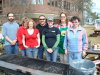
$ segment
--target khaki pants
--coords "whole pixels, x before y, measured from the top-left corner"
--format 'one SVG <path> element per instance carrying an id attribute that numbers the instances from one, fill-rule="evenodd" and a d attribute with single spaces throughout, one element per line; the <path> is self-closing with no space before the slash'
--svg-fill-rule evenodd
<path id="1" fill-rule="evenodd" d="M 67 56 L 64 54 L 59 54 L 60 58 L 60 62 L 64 64 L 68 63 L 67 62 Z"/>

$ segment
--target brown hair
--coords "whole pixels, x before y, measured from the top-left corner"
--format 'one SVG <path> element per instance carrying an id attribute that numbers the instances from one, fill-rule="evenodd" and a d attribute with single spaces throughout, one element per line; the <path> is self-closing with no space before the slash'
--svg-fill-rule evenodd
<path id="1" fill-rule="evenodd" d="M 78 20 L 80 23 L 80 18 L 76 16 L 74 16 L 71 18 L 71 22 L 74 20 Z"/>
<path id="2" fill-rule="evenodd" d="M 29 22 L 33 22 L 33 28 L 36 28 L 36 24 L 34 20 L 33 19 L 29 19 L 28 21 L 27 30 L 29 27 Z"/>
<path id="3" fill-rule="evenodd" d="M 30 21 L 29 20 L 29 19 L 25 17 L 26 18 L 22 18 L 22 25 L 26 22 Z"/>
<path id="4" fill-rule="evenodd" d="M 66 20 L 66 24 L 68 24 L 67 17 L 66 13 L 62 12 L 61 12 L 59 17 L 61 17 L 62 14 L 65 14 Z M 59 25 L 61 22 L 61 20 L 59 20 Z"/>

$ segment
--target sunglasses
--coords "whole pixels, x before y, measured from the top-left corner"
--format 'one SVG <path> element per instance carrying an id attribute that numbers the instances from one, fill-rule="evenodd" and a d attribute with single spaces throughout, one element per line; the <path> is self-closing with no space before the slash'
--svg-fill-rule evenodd
<path id="1" fill-rule="evenodd" d="M 46 20 L 44 19 L 38 19 L 41 20 Z"/>

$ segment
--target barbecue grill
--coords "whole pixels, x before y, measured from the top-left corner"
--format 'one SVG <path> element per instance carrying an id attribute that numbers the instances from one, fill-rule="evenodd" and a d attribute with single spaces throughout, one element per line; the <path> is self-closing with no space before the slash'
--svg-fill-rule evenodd
<path id="1" fill-rule="evenodd" d="M 12 55 L 13 54 L 10 54 L 6 55 L 1 55 L 0 58 L 0 70 L 1 70 L 5 72 L 17 75 L 84 75 L 83 73 L 70 66 L 69 64 L 64 64 L 53 62 L 43 60 L 35 59 L 27 57 Z"/>

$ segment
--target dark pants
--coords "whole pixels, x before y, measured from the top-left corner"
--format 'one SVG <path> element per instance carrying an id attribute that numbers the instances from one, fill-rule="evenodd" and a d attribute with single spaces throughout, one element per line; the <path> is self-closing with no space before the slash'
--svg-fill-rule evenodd
<path id="1" fill-rule="evenodd" d="M 40 45 L 39 49 L 38 47 L 38 59 L 43 59 L 44 49 L 43 45 Z"/>

